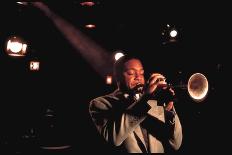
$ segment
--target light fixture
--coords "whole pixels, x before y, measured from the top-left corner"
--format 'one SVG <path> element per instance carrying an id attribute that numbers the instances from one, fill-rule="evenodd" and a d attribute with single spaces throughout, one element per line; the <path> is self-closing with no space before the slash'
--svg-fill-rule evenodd
<path id="1" fill-rule="evenodd" d="M 114 52 L 114 60 L 116 61 L 123 56 L 124 56 L 124 52 L 122 50 L 118 50 Z"/>
<path id="2" fill-rule="evenodd" d="M 40 66 L 40 62 L 36 60 L 37 61 L 33 60 L 35 61 L 30 61 L 30 70 L 33 71 L 38 71 Z"/>
<path id="3" fill-rule="evenodd" d="M 86 24 L 85 27 L 89 29 L 93 29 L 97 27 L 96 26 L 95 24 Z"/>
<path id="4" fill-rule="evenodd" d="M 124 56 L 124 54 L 119 52 L 120 53 L 116 53 L 115 55 L 115 59 L 116 61 L 123 56 Z"/>
<path id="5" fill-rule="evenodd" d="M 92 1 L 87 1 L 79 3 L 83 6 L 87 6 L 90 7 L 96 4 Z"/>
<path id="6" fill-rule="evenodd" d="M 21 57 L 26 55 L 27 49 L 27 44 L 19 37 L 14 36 L 10 38 L 7 42 L 7 44 L 6 51 L 9 56 L 17 57 Z"/>
<path id="7" fill-rule="evenodd" d="M 174 26 L 176 25 L 167 24 L 163 29 L 161 33 L 162 37 L 162 43 L 165 44 L 174 42 L 178 41 L 179 32 L 178 31 L 176 27 Z"/>
<path id="8" fill-rule="evenodd" d="M 176 29 L 172 29 L 169 33 L 171 38 L 175 38 L 176 37 L 178 33 Z"/>
<path id="9" fill-rule="evenodd" d="M 108 75 L 106 77 L 106 84 L 111 85 L 112 83 L 112 76 Z"/>
<path id="10" fill-rule="evenodd" d="M 22 5 L 28 5 L 28 2 L 16 2 L 17 4 Z"/>

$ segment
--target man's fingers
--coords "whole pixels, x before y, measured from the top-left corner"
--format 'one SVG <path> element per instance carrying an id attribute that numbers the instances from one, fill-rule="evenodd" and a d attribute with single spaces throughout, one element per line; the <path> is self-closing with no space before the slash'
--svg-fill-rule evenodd
<path id="1" fill-rule="evenodd" d="M 172 101 L 170 102 L 169 102 L 165 108 L 168 112 L 169 111 L 173 108 L 174 102 Z"/>
<path id="2" fill-rule="evenodd" d="M 157 83 L 160 81 L 165 81 L 165 77 L 162 75 L 157 75 L 152 77 L 148 80 L 148 84 L 152 84 Z"/>

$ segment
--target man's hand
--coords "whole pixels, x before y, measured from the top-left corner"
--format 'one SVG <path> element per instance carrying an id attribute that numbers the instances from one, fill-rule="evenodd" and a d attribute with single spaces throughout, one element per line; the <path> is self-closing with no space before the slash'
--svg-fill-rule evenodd
<path id="1" fill-rule="evenodd" d="M 175 102 L 171 101 L 165 106 L 165 110 L 169 111 L 172 110 L 174 103 Z"/>
<path id="2" fill-rule="evenodd" d="M 165 106 L 165 110 L 169 111 L 172 110 L 174 103 L 173 101 L 169 101 L 167 105 Z M 173 89 L 171 88 L 169 88 L 169 90 L 174 97 L 175 95 L 175 93 Z"/>
<path id="3" fill-rule="evenodd" d="M 162 89 L 168 88 L 164 86 L 168 85 L 167 84 L 165 80 L 165 77 L 162 75 L 158 73 L 153 73 L 150 77 L 147 82 L 147 86 L 145 92 L 146 93 L 152 95 L 150 94 L 154 94 L 158 87 L 162 87 Z"/>
<path id="4" fill-rule="evenodd" d="M 170 95 L 175 96 L 175 93 L 173 89 L 169 87 L 168 86 L 166 81 L 165 81 L 166 79 L 162 74 L 158 73 L 153 73 L 150 77 L 147 82 L 147 86 L 145 92 L 147 94 L 156 96 L 155 95 L 155 94 L 157 91 L 157 89 L 161 89 L 165 91 L 162 92 L 166 92 L 166 95 L 168 90 L 168 95 L 170 92 Z M 165 106 L 165 110 L 169 111 L 172 110 L 174 103 L 174 102 L 169 100 L 167 104 Z M 165 101 L 166 99 L 163 97 L 168 97 L 169 95 L 168 96 L 162 95 L 163 98 L 161 100 Z"/>

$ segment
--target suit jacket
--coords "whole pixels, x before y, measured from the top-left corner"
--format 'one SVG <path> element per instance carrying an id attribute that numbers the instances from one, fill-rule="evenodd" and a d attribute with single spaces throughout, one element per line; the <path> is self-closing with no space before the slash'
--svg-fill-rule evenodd
<path id="1" fill-rule="evenodd" d="M 175 112 L 175 109 L 173 109 L 173 113 L 170 114 L 170 112 L 165 110 L 163 106 L 157 104 L 157 100 L 150 100 L 145 96 L 141 97 L 138 101 L 134 101 L 129 98 L 124 97 L 123 93 L 118 90 L 110 94 L 93 99 L 90 103 L 89 110 L 92 119 L 99 133 L 103 136 L 106 141 L 114 146 L 119 146 L 124 149 L 124 151 L 131 153 L 141 153 L 145 152 L 156 153 L 163 153 L 166 149 L 171 148 L 177 151 L 180 147 L 182 142 L 182 128 L 178 116 Z M 143 132 L 141 131 L 146 128 L 147 134 L 147 145 L 146 145 Z"/>

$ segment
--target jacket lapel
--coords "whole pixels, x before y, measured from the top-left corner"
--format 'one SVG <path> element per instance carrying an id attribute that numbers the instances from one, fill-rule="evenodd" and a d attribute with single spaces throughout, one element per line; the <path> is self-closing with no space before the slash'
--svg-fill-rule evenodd
<path id="1" fill-rule="evenodd" d="M 158 119 L 163 122 L 165 122 L 164 114 L 164 110 L 163 106 L 159 106 L 157 105 L 157 101 L 155 100 L 148 100 L 148 102 L 147 102 L 151 107 L 151 108 L 148 112 L 148 114 Z"/>
<path id="2" fill-rule="evenodd" d="M 140 143 L 144 145 L 143 146 L 139 146 L 141 147 L 139 148 L 144 147 L 146 152 L 147 152 L 147 147 L 146 147 L 142 132 L 140 126 L 138 126 L 134 131 L 135 137 L 137 137 L 136 140 L 139 141 L 138 144 Z"/>

